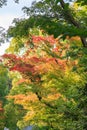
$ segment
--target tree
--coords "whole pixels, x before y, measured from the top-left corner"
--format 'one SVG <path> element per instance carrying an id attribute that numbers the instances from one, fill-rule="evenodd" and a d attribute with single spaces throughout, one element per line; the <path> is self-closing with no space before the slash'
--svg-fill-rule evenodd
<path id="1" fill-rule="evenodd" d="M 10 129 L 15 129 L 17 125 L 20 129 L 28 125 L 34 125 L 39 127 L 39 129 L 55 130 L 59 129 L 68 130 L 72 129 L 75 130 L 79 129 L 80 130 L 87 130 L 87 125 L 86 121 L 87 117 L 87 110 L 86 112 L 87 104 L 87 59 L 87 43 L 86 39 L 87 35 L 87 27 L 86 29 L 87 23 L 87 16 L 86 12 L 87 10 L 86 6 L 87 2 L 86 0 L 67 1 L 61 0 L 43 0 L 38 2 L 33 2 L 31 8 L 25 7 L 23 8 L 24 12 L 28 14 L 29 18 L 27 19 L 14 19 L 15 26 L 9 28 L 8 33 L 9 36 L 13 37 L 12 41 L 9 48 L 7 50 L 7 54 L 4 55 L 6 66 L 8 67 L 10 71 L 13 71 L 13 75 L 12 84 L 13 85 L 8 96 L 8 103 L 5 107 L 5 113 L 7 122 L 6 124 Z M 34 27 L 41 28 L 41 31 L 37 31 Z M 15 110 L 14 115 L 10 114 Z M 46 34 L 53 34 L 50 36 Z M 78 37 L 71 37 L 73 36 L 80 36 Z M 62 36 L 65 39 L 61 39 Z M 82 41 L 83 47 L 81 44 Z M 33 28 L 34 30 L 30 29 Z"/>
<path id="2" fill-rule="evenodd" d="M 20 36 L 28 35 L 29 31 L 29 27 L 30 28 L 34 26 L 38 26 L 43 29 L 50 34 L 54 34 L 55 37 L 57 37 L 62 34 L 64 38 L 68 35 L 71 37 L 72 36 L 80 36 L 83 46 L 87 47 L 86 37 L 87 33 L 87 29 L 86 26 L 87 22 L 86 16 L 87 18 L 86 9 L 86 1 L 82 0 L 78 0 L 70 2 L 69 0 L 68 1 L 60 0 L 42 0 L 44 1 L 34 2 L 33 2 L 31 7 L 25 7 L 23 8 L 24 12 L 30 17 L 27 19 L 20 19 L 14 20 L 15 26 L 16 27 L 13 27 L 9 28 L 8 34 L 11 36 L 17 36 L 22 35 Z"/>
<path id="3" fill-rule="evenodd" d="M 52 36 L 46 35 L 48 34 L 44 34 L 43 30 L 38 32 L 39 36 L 34 34 L 29 36 L 28 40 L 24 43 L 26 49 L 24 54 L 20 56 L 12 54 L 6 54 L 3 56 L 5 59 L 6 66 L 8 66 L 10 70 L 11 71 L 16 72 L 16 71 L 20 72 L 21 76 L 22 76 L 19 81 L 16 81 L 13 88 L 8 96 L 9 100 L 14 100 L 14 104 L 21 105 L 26 112 L 20 120 L 18 118 L 17 126 L 21 129 L 26 126 L 29 125 L 35 125 L 39 127 L 39 129 L 43 129 L 54 130 L 61 129 L 65 130 L 65 129 L 69 130 L 71 129 L 75 130 L 79 129 L 80 130 L 84 130 L 86 127 L 85 121 L 86 117 L 83 106 L 81 108 L 80 105 L 80 100 L 78 100 L 81 96 L 81 101 L 86 99 L 86 96 L 82 96 L 83 92 L 83 88 L 85 88 L 85 85 L 87 81 L 85 75 L 85 73 L 81 73 L 83 70 L 83 68 L 79 67 L 79 60 L 82 56 L 82 51 L 78 53 L 79 58 L 76 58 L 76 48 L 77 50 L 81 48 L 81 42 L 79 38 L 75 38 L 71 39 L 67 38 L 64 42 L 62 39 L 56 39 Z M 76 47 L 75 52 L 73 53 L 69 52 L 73 50 L 73 45 L 74 41 L 75 43 L 74 47 Z M 16 87 L 16 85 L 20 86 L 21 87 Z M 75 54 L 73 55 L 70 54 Z M 84 116 L 84 121 L 83 119 Z"/>

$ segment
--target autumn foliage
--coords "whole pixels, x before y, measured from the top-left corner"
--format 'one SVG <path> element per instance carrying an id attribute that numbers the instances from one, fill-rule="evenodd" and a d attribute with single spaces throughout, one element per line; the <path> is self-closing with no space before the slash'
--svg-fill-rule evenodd
<path id="1" fill-rule="evenodd" d="M 76 98 L 79 92 L 78 91 L 78 86 L 80 86 L 85 83 L 83 83 L 83 77 L 77 73 L 73 71 L 73 68 L 77 67 L 78 69 L 78 60 L 72 60 L 69 55 L 67 56 L 68 51 L 69 53 L 70 46 L 72 39 L 67 38 L 66 42 L 60 39 L 56 39 L 52 36 L 46 36 L 42 35 L 38 36 L 33 35 L 29 35 L 28 39 L 24 44 L 25 49 L 25 53 L 19 56 L 14 54 L 5 54 L 2 56 L 4 59 L 4 65 L 8 67 L 10 71 L 15 73 L 19 72 L 21 76 L 17 81 L 13 80 L 15 81 L 12 89 L 7 97 L 8 101 L 12 100 L 15 105 L 23 106 L 22 110 L 24 113 L 21 119 L 17 121 L 17 124 L 20 129 L 28 125 L 33 125 L 45 129 L 45 127 L 50 130 L 52 129 L 55 130 L 61 129 L 65 130 L 66 126 L 70 128 L 70 130 L 73 126 L 74 128 L 78 129 L 74 121 L 74 117 L 76 112 L 78 113 L 77 116 L 79 116 L 79 109 L 77 110 L 78 103 L 78 99 Z M 75 121 L 79 124 L 78 125 L 80 124 L 80 120 Z M 70 120 L 68 119 L 68 115 L 70 115 Z M 74 111 L 71 111 L 73 107 Z M 71 124 L 71 126 L 68 125 Z M 61 124 L 63 123 L 64 125 Z"/>
<path id="2" fill-rule="evenodd" d="M 63 58 L 63 57 L 68 49 L 69 49 L 69 45 L 68 44 L 63 47 L 62 44 L 64 43 L 59 43 L 61 42 L 57 39 L 56 39 L 52 36 L 33 36 L 31 37 L 32 41 L 31 40 L 26 42 L 25 44 L 28 49 L 25 53 L 24 55 L 20 56 L 20 57 L 13 54 L 5 54 L 4 53 L 3 58 L 7 59 L 6 64 L 5 62 L 6 66 L 8 66 L 11 71 L 18 71 L 24 74 L 25 72 L 26 74 L 24 75 L 35 75 L 35 74 L 37 75 L 41 73 L 45 73 L 49 70 L 50 70 L 55 67 L 57 66 L 61 69 L 65 70 L 67 66 L 68 62 L 69 61 L 65 58 Z M 37 52 L 39 49 L 40 53 L 38 54 Z M 33 46 L 33 48 L 31 48 L 31 43 Z"/>

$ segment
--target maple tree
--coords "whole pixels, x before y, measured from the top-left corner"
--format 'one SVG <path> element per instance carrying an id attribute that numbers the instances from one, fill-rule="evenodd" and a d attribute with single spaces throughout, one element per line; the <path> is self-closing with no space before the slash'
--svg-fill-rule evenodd
<path id="1" fill-rule="evenodd" d="M 48 130 L 55 129 L 71 129 L 73 128 L 75 130 L 79 129 L 80 130 L 84 129 L 84 125 L 82 121 L 83 112 L 84 112 L 83 108 L 79 108 L 80 101 L 78 101 L 78 98 L 82 95 L 79 95 L 79 90 L 83 85 L 83 89 L 84 88 L 86 81 L 85 77 L 83 73 L 79 75 L 78 71 L 79 67 L 79 59 L 74 59 L 74 56 L 72 56 L 70 50 L 71 52 L 73 48 L 73 44 L 75 41 L 78 47 L 81 47 L 81 42 L 79 38 L 78 38 L 79 37 L 70 39 L 67 37 L 65 41 L 61 40 L 63 39 L 56 39 L 52 36 L 46 35 L 48 34 L 43 34 L 43 31 L 39 31 L 39 36 L 34 34 L 30 35 L 29 35 L 28 39 L 24 44 L 25 49 L 24 53 L 19 56 L 18 54 L 4 54 L 3 56 L 5 65 L 10 69 L 10 71 L 17 73 L 17 71 L 22 75 L 20 76 L 19 76 L 18 80 L 13 80 L 15 81 L 13 87 L 10 91 L 9 95 L 7 97 L 9 100 L 9 104 L 12 99 L 13 104 L 23 107 L 22 111 L 23 111 L 24 114 L 17 120 L 16 125 L 21 129 L 25 127 L 26 126 L 31 125 L 38 126 L 40 130 L 41 129 L 50 129 Z M 77 38 L 78 43 L 76 41 Z M 77 56 L 81 56 L 81 54 Z M 76 71 L 73 70 L 76 69 Z"/>

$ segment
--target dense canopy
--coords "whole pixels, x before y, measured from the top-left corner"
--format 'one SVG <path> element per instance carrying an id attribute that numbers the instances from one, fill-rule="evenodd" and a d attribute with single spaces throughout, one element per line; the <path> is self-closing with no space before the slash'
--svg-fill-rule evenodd
<path id="1" fill-rule="evenodd" d="M 40 0 L 40 1 L 32 3 L 31 7 L 23 7 L 23 11 L 29 16 L 25 19 L 14 19 L 13 22 L 14 24 L 9 27 L 7 34 L 8 38 L 11 37 L 11 41 L 9 46 L 6 50 L 5 55 L 1 56 L 0 65 L 0 130 L 3 130 L 5 126 L 11 130 L 17 129 L 22 130 L 28 126 L 32 126 L 34 130 L 87 130 L 87 1 L 85 0 Z M 5 1 L 1 1 L 1 6 L 7 2 Z"/>

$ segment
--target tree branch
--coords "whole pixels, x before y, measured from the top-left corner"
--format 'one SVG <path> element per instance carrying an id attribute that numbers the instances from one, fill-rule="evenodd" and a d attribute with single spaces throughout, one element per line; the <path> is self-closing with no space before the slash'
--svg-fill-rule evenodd
<path id="1" fill-rule="evenodd" d="M 65 19 L 68 21 L 76 27 L 81 29 L 81 26 L 79 22 L 75 20 L 71 13 L 70 14 L 69 7 L 67 10 L 66 7 L 64 0 L 60 0 L 60 4 L 65 13 Z M 81 40 L 84 47 L 87 47 L 87 43 L 86 38 L 82 37 L 80 37 Z"/>
<path id="2" fill-rule="evenodd" d="M 57 110 L 57 107 L 52 105 L 51 103 L 47 102 L 46 101 L 42 99 L 41 95 L 37 92 L 34 93 L 37 95 L 37 96 L 40 102 L 43 103 L 48 107 L 50 107 L 50 108 L 55 110 L 56 108 Z"/>

